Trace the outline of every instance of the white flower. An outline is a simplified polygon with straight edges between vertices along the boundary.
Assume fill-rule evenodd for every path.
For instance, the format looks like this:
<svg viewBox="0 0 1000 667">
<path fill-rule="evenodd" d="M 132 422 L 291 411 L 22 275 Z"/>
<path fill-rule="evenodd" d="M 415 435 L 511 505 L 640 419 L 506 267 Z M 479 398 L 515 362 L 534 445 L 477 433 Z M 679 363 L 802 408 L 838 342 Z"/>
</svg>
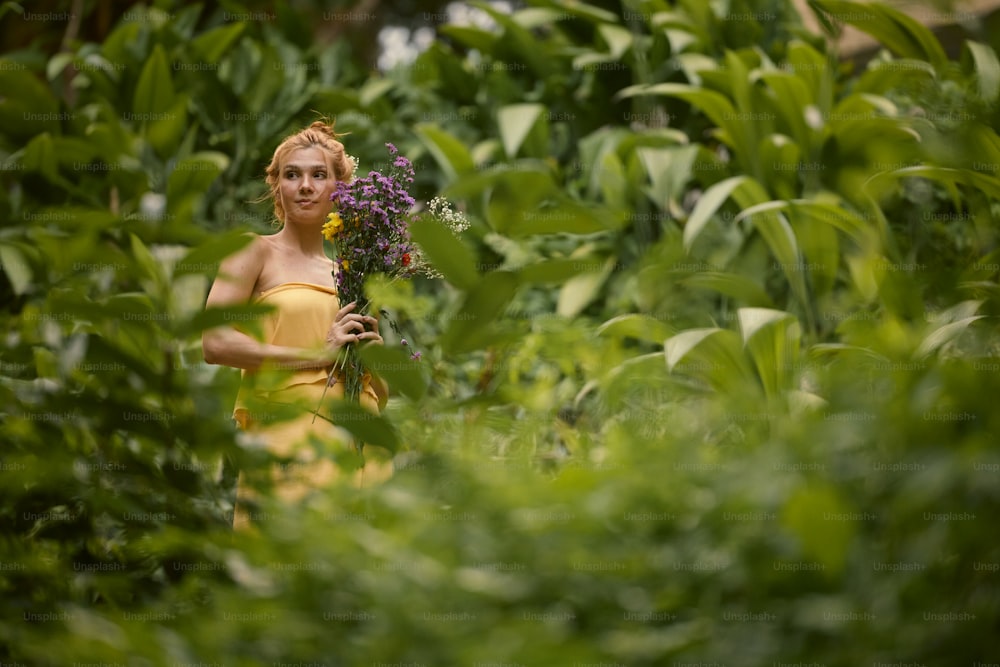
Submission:
<svg viewBox="0 0 1000 667">
<path fill-rule="evenodd" d="M 450 202 L 440 197 L 435 197 L 429 203 L 429 209 L 434 217 L 444 222 L 454 234 L 458 234 L 468 229 L 470 224 L 464 213 L 452 211 Z"/>
</svg>

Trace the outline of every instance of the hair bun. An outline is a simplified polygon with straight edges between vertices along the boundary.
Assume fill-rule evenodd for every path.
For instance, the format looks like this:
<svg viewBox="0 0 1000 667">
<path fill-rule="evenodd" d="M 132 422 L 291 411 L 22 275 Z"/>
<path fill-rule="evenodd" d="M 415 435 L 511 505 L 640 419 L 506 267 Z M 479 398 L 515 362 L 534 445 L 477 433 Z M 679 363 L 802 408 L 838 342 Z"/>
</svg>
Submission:
<svg viewBox="0 0 1000 667">
<path fill-rule="evenodd" d="M 334 122 L 328 123 L 324 121 L 317 120 L 312 123 L 311 124 L 308 129 L 319 131 L 335 139 L 337 139 L 339 135 L 334 132 Z"/>
</svg>

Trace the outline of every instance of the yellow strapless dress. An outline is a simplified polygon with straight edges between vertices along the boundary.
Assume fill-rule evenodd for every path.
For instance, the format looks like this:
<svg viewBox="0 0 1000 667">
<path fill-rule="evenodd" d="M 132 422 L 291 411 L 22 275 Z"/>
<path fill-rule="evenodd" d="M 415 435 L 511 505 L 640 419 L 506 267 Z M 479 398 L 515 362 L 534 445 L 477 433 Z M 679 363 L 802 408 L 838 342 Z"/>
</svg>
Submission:
<svg viewBox="0 0 1000 667">
<path fill-rule="evenodd" d="M 253 435 L 253 442 L 288 462 L 274 466 L 270 473 L 273 493 L 282 500 L 295 503 L 312 491 L 327 485 L 343 475 L 336 463 L 314 447 L 314 440 L 337 455 L 348 455 L 355 447 L 349 435 L 327 419 L 313 415 L 322 398 L 324 407 L 344 397 L 344 383 L 341 377 L 324 392 L 328 381 L 327 369 L 290 370 L 266 366 L 256 372 L 244 371 L 233 415 L 240 428 Z M 326 336 L 340 306 L 336 291 L 333 287 L 301 282 L 288 282 L 262 292 L 255 302 L 273 305 L 275 309 L 260 320 L 263 341 L 280 346 L 320 349 L 325 343 Z M 357 486 L 386 479 L 392 472 L 391 454 L 380 447 L 364 446 L 365 465 L 354 474 L 353 483 Z M 237 503 L 234 515 L 234 528 L 248 528 L 254 516 L 246 505 L 256 497 L 253 481 L 241 472 L 237 488 Z M 360 401 L 362 407 L 375 413 L 379 412 L 378 396 L 371 384 L 371 374 L 365 374 Z"/>
</svg>

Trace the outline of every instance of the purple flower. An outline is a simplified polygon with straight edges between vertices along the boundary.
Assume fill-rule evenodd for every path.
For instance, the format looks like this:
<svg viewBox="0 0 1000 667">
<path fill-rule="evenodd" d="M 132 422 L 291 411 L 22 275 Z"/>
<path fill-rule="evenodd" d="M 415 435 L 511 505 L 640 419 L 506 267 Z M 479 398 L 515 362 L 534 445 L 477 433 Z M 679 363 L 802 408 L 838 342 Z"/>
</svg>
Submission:
<svg viewBox="0 0 1000 667">
<path fill-rule="evenodd" d="M 405 338 L 401 338 L 400 342 L 402 346 L 407 346 L 408 344 L 407 340 Z"/>
<path fill-rule="evenodd" d="M 421 352 L 417 351 L 410 355 L 411 360 L 419 360 L 421 357 Z"/>
</svg>

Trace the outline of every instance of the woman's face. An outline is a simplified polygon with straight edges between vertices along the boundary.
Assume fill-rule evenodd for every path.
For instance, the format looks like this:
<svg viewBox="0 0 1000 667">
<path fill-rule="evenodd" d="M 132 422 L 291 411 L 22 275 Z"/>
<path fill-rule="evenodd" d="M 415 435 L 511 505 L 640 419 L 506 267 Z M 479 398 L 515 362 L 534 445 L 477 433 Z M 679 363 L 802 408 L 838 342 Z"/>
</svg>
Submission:
<svg viewBox="0 0 1000 667">
<path fill-rule="evenodd" d="M 298 148 L 290 152 L 281 165 L 279 176 L 279 189 L 278 194 L 285 212 L 286 224 L 323 225 L 333 206 L 330 197 L 334 191 L 337 182 L 332 170 L 327 153 L 318 147 Z"/>
</svg>

